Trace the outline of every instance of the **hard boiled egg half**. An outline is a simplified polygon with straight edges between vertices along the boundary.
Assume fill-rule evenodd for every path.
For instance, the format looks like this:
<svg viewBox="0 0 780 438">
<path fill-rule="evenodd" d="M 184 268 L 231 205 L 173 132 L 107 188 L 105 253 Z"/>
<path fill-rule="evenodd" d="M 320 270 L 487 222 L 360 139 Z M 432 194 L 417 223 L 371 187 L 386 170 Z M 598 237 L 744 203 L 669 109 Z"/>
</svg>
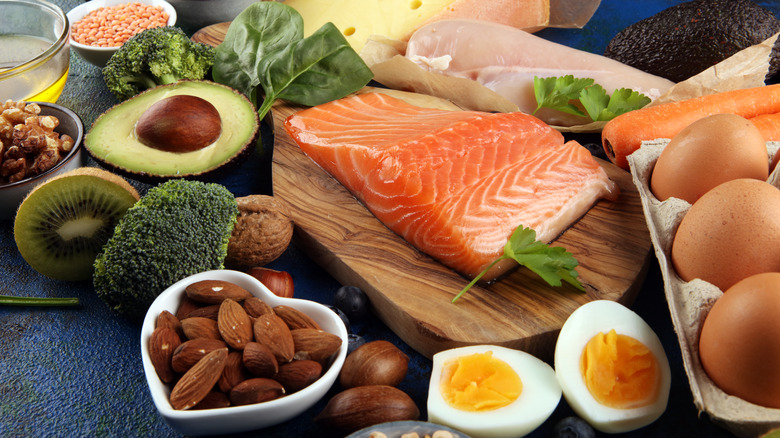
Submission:
<svg viewBox="0 0 780 438">
<path fill-rule="evenodd" d="M 553 369 L 548 364 L 525 352 L 503 347 L 487 345 L 476 345 L 442 351 L 434 355 L 427 407 L 429 421 L 457 429 L 475 438 L 486 437 L 520 437 L 533 431 L 549 417 L 558 405 L 562 393 Z"/>
<path fill-rule="evenodd" d="M 563 325 L 556 344 L 554 364 L 556 373 L 565 398 L 574 411 L 596 429 L 608 433 L 618 433 L 630 431 L 650 424 L 663 414 L 667 405 L 671 379 L 670 369 L 666 355 L 657 336 L 650 326 L 638 315 L 619 303 L 606 300 L 596 300 L 583 305 L 573 312 Z"/>
</svg>

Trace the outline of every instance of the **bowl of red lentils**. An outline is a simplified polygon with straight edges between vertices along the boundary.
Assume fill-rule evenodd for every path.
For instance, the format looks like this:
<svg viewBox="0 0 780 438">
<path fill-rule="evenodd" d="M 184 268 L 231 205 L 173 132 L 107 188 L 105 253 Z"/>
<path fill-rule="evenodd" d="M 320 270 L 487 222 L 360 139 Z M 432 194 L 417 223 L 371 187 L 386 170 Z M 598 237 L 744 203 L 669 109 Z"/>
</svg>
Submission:
<svg viewBox="0 0 780 438">
<path fill-rule="evenodd" d="M 177 16 L 175 8 L 165 0 L 91 0 L 72 9 L 66 14 L 71 24 L 70 29 L 70 45 L 83 59 L 92 64 L 102 68 L 121 45 L 136 34 L 153 27 L 171 26 L 176 23 Z"/>
</svg>

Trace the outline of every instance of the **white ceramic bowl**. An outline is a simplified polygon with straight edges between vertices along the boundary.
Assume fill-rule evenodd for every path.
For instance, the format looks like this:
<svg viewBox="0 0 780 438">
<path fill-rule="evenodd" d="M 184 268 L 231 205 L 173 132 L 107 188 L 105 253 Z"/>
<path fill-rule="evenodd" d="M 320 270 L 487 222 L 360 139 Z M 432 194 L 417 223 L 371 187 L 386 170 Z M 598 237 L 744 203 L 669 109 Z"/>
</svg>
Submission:
<svg viewBox="0 0 780 438">
<path fill-rule="evenodd" d="M 66 134 L 74 138 L 74 145 L 70 152 L 58 163 L 46 172 L 17 182 L 6 184 L 0 184 L 0 219 L 10 219 L 14 217 L 19 205 L 33 188 L 53 177 L 82 166 L 83 162 L 82 142 L 84 134 L 84 129 L 82 121 L 78 115 L 69 109 L 56 104 L 45 102 L 36 102 L 41 108 L 41 115 L 52 115 L 58 118 L 59 124 L 55 131 L 60 134 Z"/>
<path fill-rule="evenodd" d="M 335 382 L 346 357 L 348 344 L 347 329 L 338 315 L 330 309 L 316 302 L 294 298 L 282 298 L 275 295 L 255 278 L 242 272 L 227 270 L 215 270 L 195 274 L 174 284 L 160 294 L 150 307 L 144 320 L 141 333 L 141 354 L 145 373 L 153 401 L 163 418 L 173 428 L 184 435 L 222 435 L 260 429 L 286 421 L 302 413 L 322 398 Z M 244 288 L 273 307 L 282 304 L 301 310 L 315 320 L 324 330 L 337 335 L 342 339 L 342 345 L 334 360 L 319 379 L 304 389 L 275 400 L 251 405 L 202 410 L 174 410 L 169 401 L 170 387 L 159 379 L 149 357 L 148 350 L 149 339 L 154 329 L 157 316 L 164 310 L 175 313 L 188 284 L 205 279 L 217 279 L 231 282 Z"/>
<path fill-rule="evenodd" d="M 176 10 L 171 4 L 164 0 L 92 0 L 75 7 L 66 14 L 71 25 L 77 22 L 92 11 L 102 7 L 113 6 L 133 2 L 138 2 L 149 5 L 157 6 L 161 6 L 169 16 L 167 24 L 171 26 L 175 25 L 177 18 Z M 70 37 L 70 45 L 83 59 L 90 63 L 99 67 L 104 67 L 108 60 L 118 49 L 118 47 L 96 47 L 78 43 Z"/>
</svg>

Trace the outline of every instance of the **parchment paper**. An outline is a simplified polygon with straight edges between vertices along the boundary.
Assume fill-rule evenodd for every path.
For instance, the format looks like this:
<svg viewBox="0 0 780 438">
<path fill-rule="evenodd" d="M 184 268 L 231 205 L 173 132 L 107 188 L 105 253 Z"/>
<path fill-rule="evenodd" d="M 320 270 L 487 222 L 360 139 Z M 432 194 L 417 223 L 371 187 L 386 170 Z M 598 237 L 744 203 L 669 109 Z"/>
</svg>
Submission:
<svg viewBox="0 0 780 438">
<path fill-rule="evenodd" d="M 405 57 L 406 43 L 377 36 L 369 40 L 360 54 L 373 73 L 376 81 L 390 88 L 432 95 L 450 100 L 462 109 L 495 112 L 520 111 L 516 105 L 488 88 L 473 80 L 447 76 L 425 70 Z M 730 90 L 763 86 L 766 75 L 769 70 L 769 63 L 772 47 L 779 34 L 775 35 L 759 44 L 746 48 L 695 76 L 675 85 L 663 95 L 654 101 L 650 105 L 679 100 Z M 600 132 L 606 122 L 594 122 L 588 124 L 572 126 L 553 126 L 563 132 Z"/>
</svg>

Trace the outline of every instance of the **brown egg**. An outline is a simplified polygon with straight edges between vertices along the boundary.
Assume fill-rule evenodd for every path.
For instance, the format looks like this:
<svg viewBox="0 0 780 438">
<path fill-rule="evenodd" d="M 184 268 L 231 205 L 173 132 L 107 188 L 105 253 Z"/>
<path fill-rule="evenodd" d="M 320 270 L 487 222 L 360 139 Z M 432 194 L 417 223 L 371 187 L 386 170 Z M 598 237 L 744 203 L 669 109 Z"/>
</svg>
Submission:
<svg viewBox="0 0 780 438">
<path fill-rule="evenodd" d="M 685 281 L 690 281 L 697 277 L 725 290 L 746 277 L 763 272 L 780 272 L 780 190 L 765 181 L 750 179 L 738 179 L 724 183 L 709 191 L 694 203 L 683 218 L 674 237 L 671 252 L 672 263 L 678 275 Z"/>
<path fill-rule="evenodd" d="M 674 197 L 685 200 L 692 204 L 707 191 L 724 182 L 739 178 L 752 178 L 766 181 L 768 177 L 769 159 L 764 138 L 761 133 L 749 120 L 734 114 L 715 114 L 696 121 L 677 134 L 664 149 L 654 167 L 650 182 L 651 191 L 661 201 Z"/>
<path fill-rule="evenodd" d="M 703 324 L 699 342 L 699 355 L 706 373 L 720 389 L 729 394 L 765 407 L 780 408 L 780 345 L 777 341 L 780 337 L 780 271 L 754 275 L 739 282 L 726 291 L 724 295 L 716 301 Z"/>
</svg>

